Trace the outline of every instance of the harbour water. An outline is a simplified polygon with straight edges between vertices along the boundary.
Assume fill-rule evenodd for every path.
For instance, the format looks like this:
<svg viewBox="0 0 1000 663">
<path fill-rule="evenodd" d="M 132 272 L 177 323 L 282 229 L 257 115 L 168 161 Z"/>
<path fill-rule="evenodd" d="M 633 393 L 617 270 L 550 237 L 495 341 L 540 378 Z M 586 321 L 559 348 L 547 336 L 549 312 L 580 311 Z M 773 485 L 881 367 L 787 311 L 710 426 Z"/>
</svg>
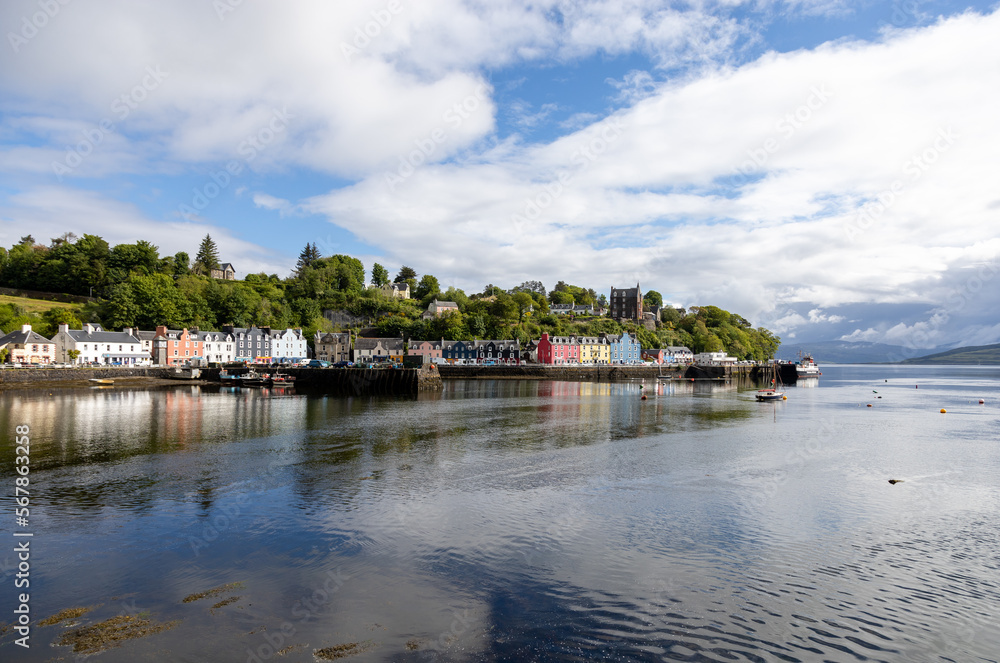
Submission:
<svg viewBox="0 0 1000 663">
<path fill-rule="evenodd" d="M 3 661 L 76 660 L 72 639 L 56 644 L 75 629 L 123 616 L 150 626 L 96 655 L 99 661 L 315 661 L 317 654 L 352 661 L 997 661 L 1000 649 L 1000 369 L 981 367 L 823 366 L 823 377 L 787 388 L 788 401 L 757 404 L 753 392 L 718 383 L 449 381 L 442 392 L 411 397 L 334 398 L 277 391 L 181 386 L 152 390 L 92 389 L 0 392 L 3 477 L 0 624 L 16 622 L 14 531 L 31 531 L 31 648 L 17 647 L 11 628 L 0 639 Z M 28 527 L 14 527 L 14 430 L 29 425 L 31 512 Z M 49 626 L 38 622 L 65 609 L 88 607 L 87 613 Z"/>
</svg>

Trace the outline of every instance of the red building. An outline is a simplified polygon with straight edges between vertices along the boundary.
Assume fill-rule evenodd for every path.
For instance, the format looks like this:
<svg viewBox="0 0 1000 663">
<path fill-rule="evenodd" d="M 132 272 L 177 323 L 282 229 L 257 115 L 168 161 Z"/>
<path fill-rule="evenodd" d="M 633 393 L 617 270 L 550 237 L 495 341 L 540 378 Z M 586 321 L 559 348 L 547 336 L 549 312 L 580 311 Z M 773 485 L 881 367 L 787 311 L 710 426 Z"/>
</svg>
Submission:
<svg viewBox="0 0 1000 663">
<path fill-rule="evenodd" d="M 563 364 L 580 362 L 580 343 L 576 337 L 549 337 L 548 333 L 543 333 L 537 344 L 538 364 Z"/>
</svg>

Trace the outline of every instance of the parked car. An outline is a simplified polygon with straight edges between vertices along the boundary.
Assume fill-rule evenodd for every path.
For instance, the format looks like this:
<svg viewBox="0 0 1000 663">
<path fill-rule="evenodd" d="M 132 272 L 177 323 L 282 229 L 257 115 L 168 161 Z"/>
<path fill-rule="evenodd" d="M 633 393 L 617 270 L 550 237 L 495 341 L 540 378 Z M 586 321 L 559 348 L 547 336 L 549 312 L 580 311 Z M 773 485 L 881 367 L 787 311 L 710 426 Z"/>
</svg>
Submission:
<svg viewBox="0 0 1000 663">
<path fill-rule="evenodd" d="M 343 361 L 343 360 L 337 362 L 333 364 L 333 367 L 352 367 L 354 366 L 354 362 L 348 361 Z"/>
<path fill-rule="evenodd" d="M 325 368 L 330 367 L 330 362 L 323 360 L 314 359 L 309 361 L 308 367 Z"/>
</svg>

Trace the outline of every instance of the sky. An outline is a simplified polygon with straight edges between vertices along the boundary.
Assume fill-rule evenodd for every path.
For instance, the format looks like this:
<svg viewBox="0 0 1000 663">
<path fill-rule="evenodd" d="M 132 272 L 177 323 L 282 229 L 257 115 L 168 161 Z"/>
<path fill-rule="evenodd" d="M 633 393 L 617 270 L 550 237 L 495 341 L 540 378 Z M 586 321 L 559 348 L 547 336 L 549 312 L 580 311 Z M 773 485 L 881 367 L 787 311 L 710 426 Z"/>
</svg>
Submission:
<svg viewBox="0 0 1000 663">
<path fill-rule="evenodd" d="M 8 247 L 28 233 L 44 243 L 67 232 L 99 234 L 112 244 L 149 240 L 165 255 L 195 251 L 207 233 L 240 276 L 261 271 L 287 277 L 306 243 L 315 243 L 323 255 L 348 254 L 396 273 L 403 264 L 471 293 L 538 280 L 550 289 L 560 280 L 601 291 L 638 284 L 677 306 L 714 305 L 740 314 L 791 343 L 841 339 L 930 348 L 1000 342 L 999 186 L 1000 14 L 997 3 L 726 0 L 690 2 L 561 0 L 382 0 L 349 2 L 234 0 L 3 0 L 0 14 L 0 245 Z"/>
</svg>

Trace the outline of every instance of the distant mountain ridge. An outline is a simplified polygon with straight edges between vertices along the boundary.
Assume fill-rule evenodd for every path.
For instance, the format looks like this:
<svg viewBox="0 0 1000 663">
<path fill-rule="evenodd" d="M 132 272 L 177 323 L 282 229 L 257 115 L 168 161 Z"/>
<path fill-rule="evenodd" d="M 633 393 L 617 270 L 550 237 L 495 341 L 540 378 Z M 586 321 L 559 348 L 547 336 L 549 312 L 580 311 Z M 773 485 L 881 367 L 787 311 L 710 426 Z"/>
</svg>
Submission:
<svg viewBox="0 0 1000 663">
<path fill-rule="evenodd" d="M 950 364 L 975 365 L 979 364 L 990 365 L 1000 365 L 1000 344 L 991 344 L 993 345 L 961 347 L 933 354 L 907 359 L 901 362 L 905 364 Z"/>
<path fill-rule="evenodd" d="M 939 350 L 935 348 L 919 350 L 902 346 L 868 342 L 855 342 L 835 340 L 798 344 L 782 344 L 776 354 L 777 358 L 783 360 L 798 361 L 799 353 L 811 355 L 818 364 L 831 363 L 841 364 L 856 363 L 895 363 L 904 361 L 913 362 L 918 356 Z"/>
</svg>

